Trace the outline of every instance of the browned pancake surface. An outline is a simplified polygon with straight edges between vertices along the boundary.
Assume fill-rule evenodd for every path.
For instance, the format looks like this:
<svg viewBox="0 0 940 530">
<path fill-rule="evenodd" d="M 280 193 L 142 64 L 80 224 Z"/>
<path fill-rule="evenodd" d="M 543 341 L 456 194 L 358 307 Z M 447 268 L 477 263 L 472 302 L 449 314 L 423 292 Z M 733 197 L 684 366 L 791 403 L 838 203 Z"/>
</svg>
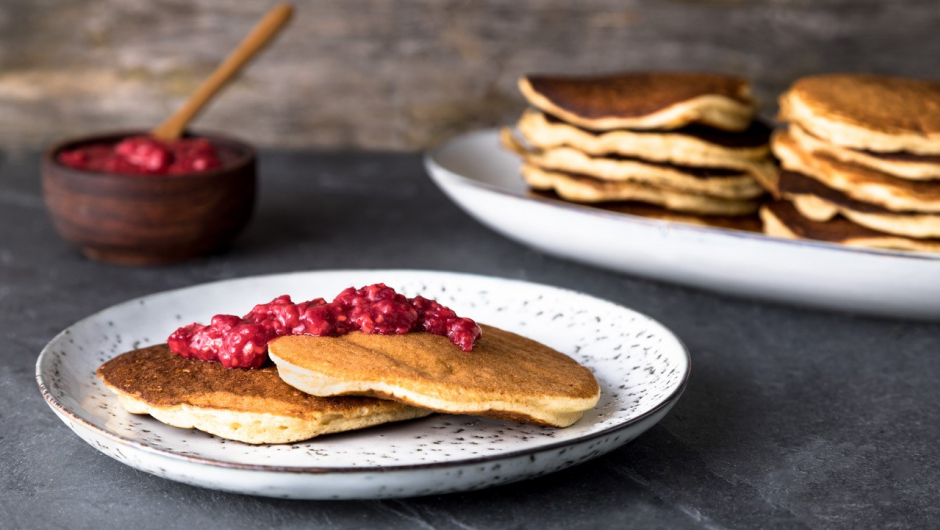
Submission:
<svg viewBox="0 0 940 530">
<path fill-rule="evenodd" d="M 786 131 L 777 131 L 772 140 L 775 152 L 787 169 L 796 169 L 788 162 L 786 153 L 791 153 L 805 168 L 804 172 L 820 181 L 829 181 L 836 178 L 844 183 L 840 187 L 847 194 L 859 199 L 869 199 L 863 194 L 872 192 L 865 190 L 876 187 L 880 187 L 893 197 L 912 203 L 924 202 L 929 203 L 940 201 L 940 181 L 917 181 L 898 177 L 859 164 L 842 161 L 827 153 L 809 152 L 802 149 Z"/>
<path fill-rule="evenodd" d="M 188 359 L 172 353 L 165 343 L 129 352 L 108 361 L 96 371 L 109 387 L 156 407 L 172 407 L 180 404 L 239 412 L 264 412 L 277 415 L 301 417 L 321 415 L 325 413 L 352 413 L 364 407 L 377 407 L 376 411 L 399 408 L 399 404 L 363 397 L 317 397 L 306 394 L 284 383 L 278 376 L 276 368 L 270 364 L 257 370 L 227 368 L 218 363 Z"/>
<path fill-rule="evenodd" d="M 636 118 L 648 115 L 700 96 L 713 95 L 723 96 L 748 105 L 753 103 L 748 94 L 748 82 L 740 77 L 703 73 L 641 72 L 592 77 L 581 77 L 538 75 L 527 76 L 533 90 L 566 111 L 588 119 L 609 117 Z"/>
<path fill-rule="evenodd" d="M 762 232 L 762 225 L 758 215 L 738 216 L 700 215 L 675 211 L 653 205 L 630 201 L 590 203 L 575 203 L 581 206 L 599 209 L 612 212 L 638 216 L 647 218 L 728 229 L 755 232 Z M 561 201 L 571 203 L 551 191 L 529 190 L 529 194 L 536 197 Z"/>
<path fill-rule="evenodd" d="M 460 395 L 472 400 L 476 394 L 485 394 L 489 400 L 498 395 L 509 400 L 514 396 L 553 396 L 576 399 L 587 399 L 597 395 L 599 387 L 591 372 L 569 357 L 531 339 L 482 324 L 483 335 L 475 344 L 472 352 L 463 352 L 445 337 L 421 332 L 398 335 L 371 335 L 355 332 L 339 337 L 285 336 L 270 343 L 271 352 L 289 363 L 320 373 L 350 381 L 379 381 L 393 384 L 418 381 L 422 391 L 431 395 Z"/>
<path fill-rule="evenodd" d="M 742 175 L 743 171 L 739 169 L 720 167 L 714 167 L 694 166 L 665 162 L 651 161 L 640 157 L 628 156 L 616 154 L 608 154 L 602 157 L 590 157 L 597 159 L 608 159 L 620 161 L 627 161 L 638 162 L 652 166 L 671 169 L 679 171 L 697 179 L 721 178 Z"/>
<path fill-rule="evenodd" d="M 877 158 L 889 161 L 936 164 L 940 165 L 940 155 L 922 155 L 913 153 L 901 152 L 893 152 L 885 153 L 868 150 L 859 150 L 868 155 Z"/>
<path fill-rule="evenodd" d="M 855 149 L 854 151 L 860 152 L 872 157 L 889 161 L 923 163 L 940 164 L 940 155 L 927 155 L 904 152 L 880 152 L 864 149 Z M 820 141 L 826 141 L 810 131 L 803 129 L 803 133 Z"/>
<path fill-rule="evenodd" d="M 837 243 L 844 243 L 858 240 L 875 239 L 885 237 L 897 237 L 886 233 L 870 229 L 852 222 L 840 216 L 824 222 L 813 221 L 802 216 L 792 203 L 785 201 L 775 201 L 764 206 L 782 223 L 799 238 Z"/>
<path fill-rule="evenodd" d="M 829 187 L 815 179 L 794 171 L 782 170 L 779 174 L 778 187 L 779 193 L 784 196 L 799 195 L 812 195 L 823 199 L 831 203 L 861 212 L 870 213 L 896 215 L 901 212 L 893 211 L 875 204 L 865 202 L 854 199 L 842 192 Z"/>
<path fill-rule="evenodd" d="M 803 155 L 810 159 L 816 159 L 816 166 L 821 171 L 837 171 L 855 184 L 878 185 L 893 190 L 898 194 L 916 199 L 920 198 L 929 201 L 935 201 L 940 200 L 940 183 L 933 181 L 920 181 L 901 178 L 870 168 L 861 165 L 841 161 L 830 155 L 821 153 L 813 153 Z"/>
<path fill-rule="evenodd" d="M 940 134 L 940 82 L 926 80 L 867 74 L 829 74 L 802 78 L 796 81 L 791 88 L 792 95 L 799 98 L 816 114 L 852 125 L 887 134 L 913 133 L 929 136 Z"/>
<path fill-rule="evenodd" d="M 754 120 L 747 130 L 739 132 L 729 132 L 698 124 L 689 125 L 669 131 L 665 134 L 691 137 L 717 146 L 731 148 L 740 148 L 759 147 L 769 143 L 772 130 L 767 124 L 759 120 Z M 597 130 L 566 122 L 562 119 L 545 112 L 547 121 L 554 124 L 563 123 L 594 135 L 609 134 L 610 130 Z M 649 130 L 630 130 L 634 134 L 664 134 L 663 131 Z"/>
</svg>

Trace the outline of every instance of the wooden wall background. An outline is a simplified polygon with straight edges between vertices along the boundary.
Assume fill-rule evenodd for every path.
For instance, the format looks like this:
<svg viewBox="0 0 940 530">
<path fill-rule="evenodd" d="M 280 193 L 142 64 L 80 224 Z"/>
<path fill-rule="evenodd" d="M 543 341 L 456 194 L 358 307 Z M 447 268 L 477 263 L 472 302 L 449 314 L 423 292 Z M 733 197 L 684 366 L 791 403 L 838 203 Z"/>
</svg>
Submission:
<svg viewBox="0 0 940 530">
<path fill-rule="evenodd" d="M 940 78 L 940 2 L 933 0 L 595 0 L 575 1 L 553 0 L 296 0 L 297 14 L 290 28 L 197 123 L 199 127 L 228 132 L 262 145 L 286 148 L 337 147 L 402 150 L 422 148 L 458 131 L 510 121 L 523 106 L 514 86 L 516 76 L 528 71 L 593 72 L 626 69 L 694 69 L 738 73 L 751 77 L 768 114 L 774 110 L 774 97 L 796 77 L 814 72 L 855 70 Z M 151 126 L 170 113 L 249 28 L 274 0 L 1 0 L 0 5 L 0 148 L 39 147 L 64 136 L 96 130 Z"/>
</svg>

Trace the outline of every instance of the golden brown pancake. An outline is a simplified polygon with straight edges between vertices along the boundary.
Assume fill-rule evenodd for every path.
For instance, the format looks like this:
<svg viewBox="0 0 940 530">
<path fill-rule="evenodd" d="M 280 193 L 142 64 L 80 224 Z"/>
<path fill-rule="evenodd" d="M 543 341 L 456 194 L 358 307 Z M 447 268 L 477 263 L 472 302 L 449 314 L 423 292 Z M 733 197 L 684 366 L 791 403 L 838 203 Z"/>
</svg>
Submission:
<svg viewBox="0 0 940 530">
<path fill-rule="evenodd" d="M 825 141 L 844 147 L 881 152 L 907 152 L 926 155 L 940 155 L 940 82 L 927 80 L 864 74 L 829 74 L 801 78 L 780 98 L 781 118 L 786 121 L 794 122 L 813 135 Z"/>
<path fill-rule="evenodd" d="M 825 141 L 816 137 L 803 129 L 798 124 L 791 123 L 788 130 L 791 137 L 801 149 L 808 152 L 826 155 L 846 163 L 855 164 L 877 170 L 896 177 L 917 180 L 935 180 L 940 179 L 940 155 L 917 155 L 906 153 L 880 153 L 843 147 Z"/>
<path fill-rule="evenodd" d="M 405 420 L 428 415 L 432 412 L 399 403 L 364 397 L 317 397 L 306 394 L 284 383 L 278 376 L 276 368 L 270 365 L 257 370 L 227 368 L 218 363 L 188 359 L 172 353 L 165 343 L 128 352 L 104 363 L 97 371 L 107 387 L 116 394 L 127 411 L 136 414 L 149 414 L 161 422 L 180 428 L 195 428 L 224 438 L 252 444 L 295 442 L 326 434 L 363 428 L 388 422 Z"/>
<path fill-rule="evenodd" d="M 752 169 L 754 173 L 745 170 L 713 167 L 697 167 L 647 161 L 642 159 L 615 155 L 604 157 L 593 157 L 571 147 L 560 147 L 541 151 L 528 149 L 517 141 L 509 129 L 504 128 L 501 133 L 501 141 L 506 148 L 520 154 L 527 165 L 540 167 L 545 170 L 583 175 L 602 181 L 649 184 L 656 187 L 689 194 L 698 194 L 716 198 L 741 200 L 752 199 L 764 194 L 764 189 L 755 177 L 756 173 L 776 173 L 776 167 L 769 161 L 754 162 Z M 609 196 L 610 200 L 623 199 Z"/>
<path fill-rule="evenodd" d="M 693 123 L 697 123 L 728 131 L 743 131 L 749 127 L 756 111 L 748 82 L 743 78 L 713 74 L 670 72 L 633 72 L 629 73 L 584 77 L 533 75 L 522 77 L 518 83 L 520 91 L 530 104 L 569 123 L 595 130 L 630 129 L 676 129 Z"/>
<path fill-rule="evenodd" d="M 779 173 L 778 190 L 781 197 L 788 198 L 799 196 L 815 196 L 832 204 L 863 212 L 889 214 L 894 212 L 878 205 L 859 201 L 840 191 L 829 187 L 817 180 L 795 171 L 784 170 Z"/>
<path fill-rule="evenodd" d="M 735 216 L 750 215 L 757 211 L 760 202 L 755 200 L 738 200 L 717 198 L 674 190 L 647 183 L 624 181 L 605 181 L 586 175 L 571 172 L 548 170 L 529 164 L 524 164 L 521 169 L 521 173 L 526 183 L 533 189 L 554 192 L 564 199 L 575 202 L 590 203 L 621 201 L 637 201 L 660 206 L 682 212 L 706 215 Z"/>
<path fill-rule="evenodd" d="M 672 131 L 636 131 L 628 130 L 594 131 L 566 123 L 556 118 L 536 110 L 527 109 L 518 122 L 519 131 L 528 143 L 541 151 L 561 147 L 570 147 L 592 156 L 618 155 L 643 159 L 649 161 L 701 167 L 724 167 L 749 171 L 766 158 L 769 153 L 770 128 L 756 120 L 748 130 L 740 133 L 728 133 L 697 125 L 693 125 Z"/>
<path fill-rule="evenodd" d="M 857 247 L 902 250 L 925 252 L 940 252 L 940 239 L 917 239 L 894 235 L 870 229 L 852 222 L 842 217 L 837 217 L 823 222 L 813 221 L 803 216 L 789 201 L 774 201 L 761 207 L 760 214 L 764 224 L 765 233 L 770 236 L 791 239 L 805 239 L 837 243 Z"/>
<path fill-rule="evenodd" d="M 876 205 L 855 200 L 840 191 L 829 188 L 816 180 L 796 172 L 784 171 L 780 173 L 779 184 L 780 196 L 790 200 L 803 216 L 815 221 L 826 221 L 840 214 L 855 223 L 882 232 L 916 238 L 940 238 L 940 215 L 934 214 L 906 213 L 898 213 Z"/>
<path fill-rule="evenodd" d="M 762 232 L 762 225 L 758 215 L 736 216 L 697 215 L 690 213 L 678 212 L 661 207 L 640 202 L 628 201 L 621 202 L 605 202 L 581 205 L 611 212 L 653 219 L 687 224 L 753 232 Z M 551 191 L 530 190 L 529 195 L 536 197 L 564 201 L 562 197 Z"/>
<path fill-rule="evenodd" d="M 285 382 L 307 393 L 324 396 L 363 395 L 389 399 L 445 413 L 478 415 L 558 427 L 571 425 L 596 404 L 600 395 L 599 385 L 590 371 L 569 357 L 533 340 L 489 326 L 481 325 L 483 333 L 471 352 L 462 352 L 445 337 L 419 332 L 400 335 L 369 335 L 355 332 L 339 337 L 284 336 L 269 343 L 269 353 Z"/>
<path fill-rule="evenodd" d="M 780 160 L 783 168 L 801 173 L 820 181 L 828 187 L 838 190 L 859 201 L 875 204 L 896 212 L 911 212 L 934 213 L 940 212 L 940 181 L 917 181 L 898 178 L 860 165 L 847 163 L 822 153 L 812 153 L 802 150 L 786 131 L 778 131 L 773 135 L 772 146 L 774 152 Z"/>
</svg>

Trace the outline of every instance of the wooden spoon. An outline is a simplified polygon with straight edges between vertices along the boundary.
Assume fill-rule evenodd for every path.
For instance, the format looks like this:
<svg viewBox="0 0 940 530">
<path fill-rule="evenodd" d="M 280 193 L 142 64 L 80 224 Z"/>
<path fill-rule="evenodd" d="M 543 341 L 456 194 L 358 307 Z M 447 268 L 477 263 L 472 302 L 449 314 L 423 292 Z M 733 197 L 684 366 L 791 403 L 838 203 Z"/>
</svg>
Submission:
<svg viewBox="0 0 940 530">
<path fill-rule="evenodd" d="M 184 105 L 157 127 L 151 131 L 151 135 L 162 140 L 174 140 L 180 137 L 188 124 L 223 86 L 237 74 L 241 68 L 272 40 L 292 17 L 293 9 L 290 4 L 282 3 L 271 9 L 258 23 L 245 38 L 187 100 Z"/>
</svg>

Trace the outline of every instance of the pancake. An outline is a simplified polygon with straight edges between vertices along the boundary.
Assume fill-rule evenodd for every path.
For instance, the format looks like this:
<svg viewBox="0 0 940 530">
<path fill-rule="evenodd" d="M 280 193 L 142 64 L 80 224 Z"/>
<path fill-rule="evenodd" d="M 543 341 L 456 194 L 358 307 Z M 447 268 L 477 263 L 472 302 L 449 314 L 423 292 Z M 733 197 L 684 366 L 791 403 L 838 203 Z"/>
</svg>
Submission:
<svg viewBox="0 0 940 530">
<path fill-rule="evenodd" d="M 632 182 L 645 183 L 688 193 L 695 193 L 723 199 L 751 199 L 764 195 L 764 190 L 754 175 L 759 171 L 750 172 L 737 169 L 711 167 L 707 168 L 650 162 L 643 159 L 619 156 L 591 157 L 573 148 L 562 147 L 541 151 L 531 151 L 525 158 L 526 163 L 550 170 L 557 170 L 588 175 L 597 179 L 614 182 Z M 760 167 L 759 173 L 767 173 L 776 171 L 770 161 L 754 164 Z"/>
<path fill-rule="evenodd" d="M 923 180 L 940 179 L 940 155 L 916 155 L 905 153 L 881 153 L 851 149 L 843 147 L 821 140 L 794 123 L 789 126 L 790 136 L 802 150 L 812 153 L 824 154 L 843 162 L 865 166 L 897 177 L 915 180 Z"/>
<path fill-rule="evenodd" d="M 781 196 L 790 200 L 803 216 L 815 221 L 827 221 L 840 214 L 844 217 L 860 225 L 882 232 L 916 238 L 940 238 L 940 214 L 898 213 L 879 206 L 855 200 L 843 193 L 827 187 L 818 181 L 796 172 L 784 171 L 780 173 L 779 190 Z"/>
<path fill-rule="evenodd" d="M 284 383 L 278 376 L 276 368 L 270 365 L 257 370 L 227 368 L 218 363 L 188 359 L 172 353 L 165 343 L 125 353 L 103 364 L 96 372 L 107 387 L 118 396 L 123 407 L 132 414 L 148 414 L 168 425 L 183 428 L 194 428 L 223 438 L 254 444 L 295 442 L 326 434 L 359 429 L 384 423 L 426 416 L 432 412 L 399 403 L 364 397 L 348 397 L 326 398 L 307 395 Z"/>
<path fill-rule="evenodd" d="M 813 221 L 802 216 L 792 203 L 784 201 L 775 201 L 761 207 L 760 214 L 764 224 L 765 233 L 770 236 L 791 239 L 805 239 L 844 244 L 850 246 L 869 248 L 903 250 L 923 252 L 940 252 L 940 239 L 916 239 L 884 233 L 861 226 L 841 217 L 836 217 L 828 221 L 822 222 Z"/>
<path fill-rule="evenodd" d="M 735 200 L 716 198 L 673 190 L 645 183 L 624 181 L 616 182 L 600 180 L 586 175 L 568 172 L 548 170 L 529 164 L 524 164 L 521 169 L 522 177 L 528 185 L 537 190 L 551 190 L 565 200 L 584 203 L 596 203 L 616 201 L 635 201 L 647 203 L 682 212 L 705 215 L 739 216 L 752 214 L 758 210 L 759 202 L 754 200 Z"/>
<path fill-rule="evenodd" d="M 697 123 L 728 131 L 743 131 L 748 129 L 756 112 L 756 105 L 751 95 L 749 83 L 744 78 L 714 74 L 671 72 L 635 72 L 598 76 L 573 77 L 567 76 L 532 75 L 523 77 L 518 82 L 519 89 L 530 104 L 569 123 L 595 130 L 634 129 L 676 129 L 693 123 Z"/>
<path fill-rule="evenodd" d="M 857 200 L 838 190 L 829 187 L 817 180 L 799 172 L 788 170 L 782 170 L 779 175 L 777 187 L 781 197 L 788 198 L 800 196 L 814 196 L 838 206 L 842 206 L 856 211 L 886 214 L 897 213 L 878 205 Z"/>
<path fill-rule="evenodd" d="M 915 212 L 936 213 L 940 212 L 940 181 L 917 181 L 898 178 L 879 171 L 856 164 L 847 163 L 822 153 L 810 153 L 802 150 L 786 131 L 778 131 L 772 137 L 772 148 L 784 168 L 804 174 L 821 182 L 828 187 L 841 191 L 853 199 L 878 205 L 895 212 Z"/>
<path fill-rule="evenodd" d="M 762 232 L 762 225 L 758 215 L 736 216 L 697 215 L 691 213 L 679 212 L 658 206 L 631 201 L 593 203 L 583 206 L 616 213 L 665 221 L 735 230 L 754 232 Z M 565 200 L 552 191 L 544 191 L 532 190 L 528 193 L 534 197 L 563 201 Z"/>
<path fill-rule="evenodd" d="M 501 141 L 506 148 L 520 154 L 527 164 L 537 166 L 547 170 L 579 174 L 606 181 L 643 183 L 680 192 L 701 194 L 724 199 L 752 199 L 764 194 L 764 190 L 751 173 L 729 168 L 707 168 L 658 163 L 619 155 L 604 157 L 592 157 L 570 147 L 560 147 L 543 151 L 531 150 L 520 144 L 508 129 L 504 128 L 501 133 Z M 761 164 L 761 173 L 771 173 L 777 171 L 771 162 L 767 161 Z"/>
<path fill-rule="evenodd" d="M 618 155 L 639 158 L 651 161 L 701 167 L 724 167 L 749 171 L 761 169 L 755 165 L 769 154 L 770 128 L 757 121 L 746 131 L 739 133 L 725 133 L 704 127 L 692 125 L 670 132 L 618 130 L 604 132 L 594 131 L 571 125 L 538 111 L 530 109 L 525 111 L 518 124 L 519 131 L 529 144 L 541 150 L 546 150 L 561 147 L 571 147 L 592 156 Z"/>
<path fill-rule="evenodd" d="M 840 214 L 840 208 L 832 203 L 813 195 L 799 195 L 787 197 L 787 198 L 802 216 L 812 221 L 823 222 L 830 220 Z"/>
<path fill-rule="evenodd" d="M 897 77 L 863 74 L 830 74 L 800 78 L 780 99 L 781 119 L 796 123 L 818 138 L 843 147 L 880 152 L 907 152 L 925 155 L 940 155 L 940 82 Z"/>
<path fill-rule="evenodd" d="M 401 335 L 368 335 L 357 332 L 338 337 L 286 336 L 276 339 L 269 344 L 270 355 L 285 382 L 307 393 L 324 396 L 364 395 L 389 399 L 445 413 L 478 415 L 557 427 L 569 426 L 597 404 L 600 394 L 599 385 L 590 371 L 569 357 L 530 339 L 486 325 L 481 325 L 483 333 L 471 352 L 460 351 L 445 337 L 420 332 Z"/>
</svg>

